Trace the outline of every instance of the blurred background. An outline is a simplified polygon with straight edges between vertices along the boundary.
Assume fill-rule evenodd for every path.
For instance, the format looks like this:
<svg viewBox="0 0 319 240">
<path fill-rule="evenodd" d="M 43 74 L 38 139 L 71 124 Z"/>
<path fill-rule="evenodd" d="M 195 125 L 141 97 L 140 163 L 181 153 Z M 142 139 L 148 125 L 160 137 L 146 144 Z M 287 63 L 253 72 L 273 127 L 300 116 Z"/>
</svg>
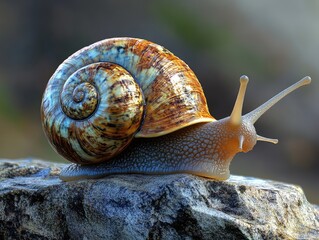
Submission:
<svg viewBox="0 0 319 240">
<path fill-rule="evenodd" d="M 286 182 L 302 186 L 310 202 L 319 204 L 319 106 L 319 2 L 315 0 L 304 1 L 290 0 L 277 1 L 273 0 L 255 1 L 243 0 L 239 1 L 185 0 L 171 1 L 167 0 L 155 1 L 140 0 L 130 1 L 74 1 L 34 1 L 8 1 L 0 0 L 0 158 L 38 158 L 52 161 L 65 162 L 50 147 L 42 131 L 39 111 L 42 95 L 48 80 L 60 63 L 77 50 L 101 39 L 120 36 L 130 36 L 148 39 L 166 47 L 190 66 L 198 77 L 204 89 L 211 113 L 215 118 L 220 119 L 230 114 L 236 97 L 239 85 L 238 79 L 243 74 L 249 75 L 250 79 L 244 106 L 244 113 L 252 110 L 281 90 L 307 75 L 311 76 L 313 80 L 312 84 L 297 91 L 278 104 L 258 121 L 256 128 L 259 134 L 268 137 L 279 138 L 279 144 L 275 145 L 259 142 L 251 153 L 237 155 L 231 166 L 232 174 L 258 177 Z"/>
</svg>

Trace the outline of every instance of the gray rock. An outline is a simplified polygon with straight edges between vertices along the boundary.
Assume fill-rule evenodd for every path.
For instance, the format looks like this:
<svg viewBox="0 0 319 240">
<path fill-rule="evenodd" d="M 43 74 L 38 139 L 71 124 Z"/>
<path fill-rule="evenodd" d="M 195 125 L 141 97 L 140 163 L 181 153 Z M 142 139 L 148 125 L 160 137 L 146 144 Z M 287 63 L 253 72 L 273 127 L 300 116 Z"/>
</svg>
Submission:
<svg viewBox="0 0 319 240">
<path fill-rule="evenodd" d="M 62 165 L 36 160 L 19 160 L 15 161 L 4 160 L 0 162 L 0 239 L 184 239 L 319 239 L 319 207 L 308 203 L 300 187 L 283 183 L 240 176 L 232 176 L 228 181 L 214 181 L 186 174 L 178 174 L 161 176 L 149 175 L 113 175 L 99 180 L 85 180 L 73 182 L 62 182 L 57 176 Z"/>
</svg>

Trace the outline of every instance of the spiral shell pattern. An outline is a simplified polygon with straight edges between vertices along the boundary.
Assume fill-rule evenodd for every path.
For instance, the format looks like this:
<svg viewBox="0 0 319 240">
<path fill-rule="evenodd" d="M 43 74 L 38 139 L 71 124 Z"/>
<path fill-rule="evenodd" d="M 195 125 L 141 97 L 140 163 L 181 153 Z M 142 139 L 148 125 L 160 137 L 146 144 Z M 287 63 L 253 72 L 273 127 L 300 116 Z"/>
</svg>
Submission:
<svg viewBox="0 0 319 240">
<path fill-rule="evenodd" d="M 73 54 L 60 65 L 49 81 L 43 96 L 41 108 L 41 114 L 44 131 L 54 149 L 63 156 L 73 162 L 83 164 L 97 163 L 111 158 L 122 151 L 129 144 L 133 137 L 154 137 L 163 135 L 198 122 L 210 122 L 215 120 L 209 113 L 204 95 L 200 84 L 192 70 L 181 60 L 164 48 L 146 40 L 131 38 L 113 38 L 101 41 L 84 48 Z"/>
</svg>

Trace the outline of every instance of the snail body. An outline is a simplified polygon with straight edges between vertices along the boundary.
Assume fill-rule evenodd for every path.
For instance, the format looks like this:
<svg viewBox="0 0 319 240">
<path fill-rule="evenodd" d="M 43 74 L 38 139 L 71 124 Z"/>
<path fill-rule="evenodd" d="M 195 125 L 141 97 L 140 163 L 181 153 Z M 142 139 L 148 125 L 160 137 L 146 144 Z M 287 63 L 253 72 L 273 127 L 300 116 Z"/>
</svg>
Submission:
<svg viewBox="0 0 319 240">
<path fill-rule="evenodd" d="M 103 162 L 98 164 L 88 165 L 71 164 L 61 172 L 60 178 L 67 181 L 88 178 L 99 178 L 110 174 L 123 173 L 163 174 L 172 173 L 187 173 L 215 179 L 223 180 L 229 178 L 229 165 L 232 159 L 237 152 L 237 148 L 231 148 L 227 149 L 230 145 L 222 145 L 223 133 L 230 143 L 237 140 L 234 135 L 224 133 L 219 131 L 220 127 L 224 121 L 216 121 L 215 124 L 206 123 L 199 123 L 190 127 L 186 127 L 161 137 L 144 139 L 140 138 L 135 139 L 123 152 L 108 161 Z M 239 151 L 247 151 L 251 146 L 246 143 L 245 149 Z"/>
<path fill-rule="evenodd" d="M 183 172 L 223 180 L 229 178 L 229 164 L 237 152 L 249 152 L 258 140 L 276 143 L 277 140 L 258 136 L 253 125 L 261 115 L 282 98 L 299 87 L 310 83 L 310 78 L 306 77 L 277 95 L 248 114 L 241 116 L 243 101 L 248 79 L 245 75 L 240 78 L 241 85 L 232 114 L 228 117 L 218 121 L 210 115 L 202 88 L 194 73 L 185 63 L 163 47 L 145 40 L 132 38 L 113 38 L 101 41 L 84 48 L 73 54 L 60 65 L 49 81 L 42 100 L 41 113 L 43 128 L 53 148 L 64 157 L 74 163 L 61 172 L 60 178 L 67 181 L 85 178 L 95 178 L 116 173 L 133 173 L 156 174 L 179 173 Z"/>
</svg>

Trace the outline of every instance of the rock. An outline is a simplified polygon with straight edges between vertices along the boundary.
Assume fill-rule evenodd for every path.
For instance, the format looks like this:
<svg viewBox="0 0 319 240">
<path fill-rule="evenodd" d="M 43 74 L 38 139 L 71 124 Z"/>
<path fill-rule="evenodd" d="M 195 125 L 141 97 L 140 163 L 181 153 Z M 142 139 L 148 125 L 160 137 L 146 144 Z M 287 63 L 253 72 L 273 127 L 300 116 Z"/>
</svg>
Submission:
<svg viewBox="0 0 319 240">
<path fill-rule="evenodd" d="M 63 182 L 58 178 L 58 174 L 63 164 L 55 164 L 38 160 L 1 160 L 0 167 L 0 239 L 319 239 L 319 207 L 308 203 L 300 187 L 283 183 L 247 177 L 232 176 L 226 181 L 215 181 L 186 174 L 179 174 L 159 176 L 151 175 L 113 175 L 102 179 L 71 182 Z"/>
</svg>

